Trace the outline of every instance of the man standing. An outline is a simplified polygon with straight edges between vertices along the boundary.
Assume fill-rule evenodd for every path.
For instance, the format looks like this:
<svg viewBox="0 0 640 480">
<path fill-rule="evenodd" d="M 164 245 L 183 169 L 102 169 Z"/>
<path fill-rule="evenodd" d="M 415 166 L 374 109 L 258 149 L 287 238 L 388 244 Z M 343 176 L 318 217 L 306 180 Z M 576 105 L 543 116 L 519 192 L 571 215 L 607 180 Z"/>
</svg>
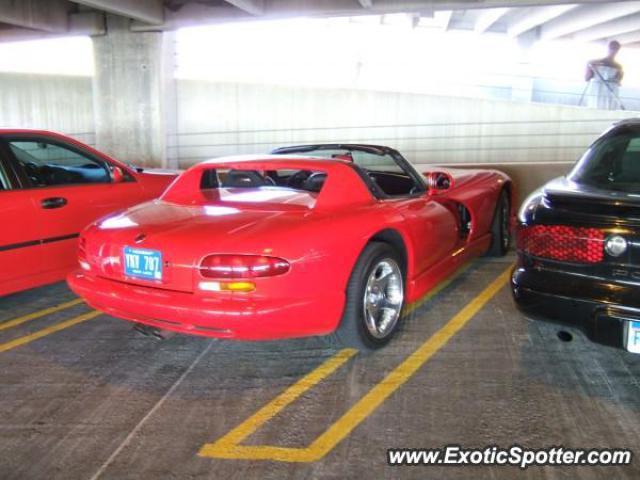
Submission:
<svg viewBox="0 0 640 480">
<path fill-rule="evenodd" d="M 594 108 L 611 110 L 623 108 L 622 104 L 619 98 L 619 88 L 624 74 L 622 66 L 614 60 L 621 47 L 619 42 L 614 40 L 609 43 L 608 48 L 608 55 L 601 59 L 590 61 L 587 65 L 585 80 L 589 82 L 587 97 L 587 106 Z"/>
</svg>

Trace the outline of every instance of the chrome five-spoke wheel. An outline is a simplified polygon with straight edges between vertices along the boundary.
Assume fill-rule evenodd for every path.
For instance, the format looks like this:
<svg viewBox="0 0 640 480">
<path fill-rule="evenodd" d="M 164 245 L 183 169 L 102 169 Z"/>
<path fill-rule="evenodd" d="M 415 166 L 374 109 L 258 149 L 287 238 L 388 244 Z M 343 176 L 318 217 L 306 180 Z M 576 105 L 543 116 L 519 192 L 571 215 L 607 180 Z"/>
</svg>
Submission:
<svg viewBox="0 0 640 480">
<path fill-rule="evenodd" d="M 383 339 L 393 331 L 401 313 L 404 298 L 402 273 L 396 261 L 390 258 L 384 258 L 376 263 L 368 277 L 364 293 L 363 304 L 365 325 L 370 335 L 378 339 Z"/>
</svg>

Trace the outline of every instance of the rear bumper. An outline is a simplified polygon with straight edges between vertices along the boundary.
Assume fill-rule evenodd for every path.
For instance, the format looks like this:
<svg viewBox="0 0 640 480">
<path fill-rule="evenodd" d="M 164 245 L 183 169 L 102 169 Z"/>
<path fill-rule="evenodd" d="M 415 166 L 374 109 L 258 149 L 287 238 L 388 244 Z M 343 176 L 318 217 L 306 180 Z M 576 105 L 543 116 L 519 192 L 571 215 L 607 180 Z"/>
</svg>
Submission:
<svg viewBox="0 0 640 480">
<path fill-rule="evenodd" d="M 344 294 L 320 294 L 313 299 L 285 298 L 277 299 L 261 298 L 253 294 L 221 292 L 208 295 L 171 291 L 119 282 L 89 275 L 79 270 L 68 275 L 67 281 L 71 289 L 85 300 L 92 307 L 115 317 L 164 329 L 195 335 L 243 340 L 266 340 L 329 334 L 337 327 L 344 307 Z"/>
<path fill-rule="evenodd" d="M 514 269 L 511 279 L 512 293 L 518 307 L 532 318 L 546 320 L 570 326 L 582 330 L 591 341 L 601 344 L 625 349 L 627 323 L 631 320 L 640 321 L 640 287 L 632 285 L 619 285 L 596 278 L 582 277 L 556 271 L 550 272 L 520 265 Z"/>
</svg>

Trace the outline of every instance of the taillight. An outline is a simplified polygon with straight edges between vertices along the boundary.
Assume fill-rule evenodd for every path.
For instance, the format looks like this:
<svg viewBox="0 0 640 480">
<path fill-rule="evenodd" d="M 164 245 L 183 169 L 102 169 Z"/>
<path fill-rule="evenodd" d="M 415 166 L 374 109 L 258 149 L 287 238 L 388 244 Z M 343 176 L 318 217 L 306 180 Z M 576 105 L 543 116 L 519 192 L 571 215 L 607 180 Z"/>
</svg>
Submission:
<svg viewBox="0 0 640 480">
<path fill-rule="evenodd" d="M 274 276 L 283 274 L 289 271 L 290 265 L 286 260 L 279 258 L 266 256 L 248 255 L 210 255 L 203 260 L 199 268 L 200 272 L 203 277 L 209 278 L 226 279 L 230 278 L 237 279 L 244 279 Z"/>
<path fill-rule="evenodd" d="M 559 225 L 533 225 L 519 228 L 517 234 L 517 245 L 519 250 L 534 256 L 568 262 L 594 264 L 602 261 L 604 257 L 604 239 L 605 235 L 602 230 L 595 228 L 575 227 Z"/>
<path fill-rule="evenodd" d="M 86 260 L 86 239 L 80 236 L 78 244 L 78 260 L 81 268 L 87 271 L 91 270 L 90 264 Z"/>
</svg>

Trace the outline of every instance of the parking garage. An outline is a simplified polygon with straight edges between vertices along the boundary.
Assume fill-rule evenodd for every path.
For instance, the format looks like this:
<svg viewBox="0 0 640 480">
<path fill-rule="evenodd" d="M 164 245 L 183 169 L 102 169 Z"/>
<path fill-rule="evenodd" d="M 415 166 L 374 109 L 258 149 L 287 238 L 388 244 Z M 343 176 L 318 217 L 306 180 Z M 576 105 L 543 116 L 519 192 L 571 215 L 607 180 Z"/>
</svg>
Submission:
<svg viewBox="0 0 640 480">
<path fill-rule="evenodd" d="M 634 258 L 617 264 L 603 308 L 621 327 L 599 344 L 592 329 L 572 324 L 582 310 L 563 310 L 560 324 L 517 307 L 512 273 L 523 266 L 519 208 L 538 187 L 569 172 L 594 141 L 614 123 L 631 118 L 621 128 L 635 129 L 639 101 L 640 1 L 361 1 L 290 2 L 285 0 L 167 1 L 0 1 L 0 260 L 0 473 L 3 478 L 637 478 L 640 439 L 639 362 L 631 340 L 637 312 L 615 292 L 635 287 Z M 633 207 L 617 196 L 615 231 L 605 227 L 598 244 L 604 260 L 633 245 Z M 625 75 L 595 91 L 583 72 L 607 54 L 613 40 Z M 387 302 L 372 337 L 363 342 L 339 327 L 364 308 L 365 329 L 381 297 Z M 287 286 L 286 296 L 266 285 L 259 268 L 273 271 L 274 280 L 295 274 L 303 263 L 303 275 Z M 242 331 L 197 319 L 221 314 L 252 319 Z M 197 250 L 196 293 L 180 254 Z M 553 449 L 572 454 L 605 453 L 588 463 L 553 457 Z M 375 271 L 395 268 L 401 283 L 379 283 Z M 509 227 L 504 254 L 495 244 L 502 218 Z M 215 244 L 207 263 L 195 246 L 200 240 Z M 143 294 L 136 310 L 118 299 Z M 362 247 L 360 226 L 377 233 Z M 450 462 L 425 454 L 449 449 Z M 496 461 L 500 451 L 516 452 L 513 461 Z M 203 161 L 211 166 L 200 178 L 193 173 Z M 232 219 L 241 212 L 250 217 L 239 227 Z M 632 139 L 623 158 L 636 158 Z M 601 204 L 575 216 L 600 213 Z M 299 165 L 312 165 L 296 182 Z M 608 109 L 596 102 L 598 94 L 608 98 Z M 240 266 L 252 275 L 232 277 Z M 191 297 L 205 298 L 192 309 Z M 388 323 L 394 338 L 383 338 Z M 146 215 L 141 202 L 156 209 Z"/>
</svg>

